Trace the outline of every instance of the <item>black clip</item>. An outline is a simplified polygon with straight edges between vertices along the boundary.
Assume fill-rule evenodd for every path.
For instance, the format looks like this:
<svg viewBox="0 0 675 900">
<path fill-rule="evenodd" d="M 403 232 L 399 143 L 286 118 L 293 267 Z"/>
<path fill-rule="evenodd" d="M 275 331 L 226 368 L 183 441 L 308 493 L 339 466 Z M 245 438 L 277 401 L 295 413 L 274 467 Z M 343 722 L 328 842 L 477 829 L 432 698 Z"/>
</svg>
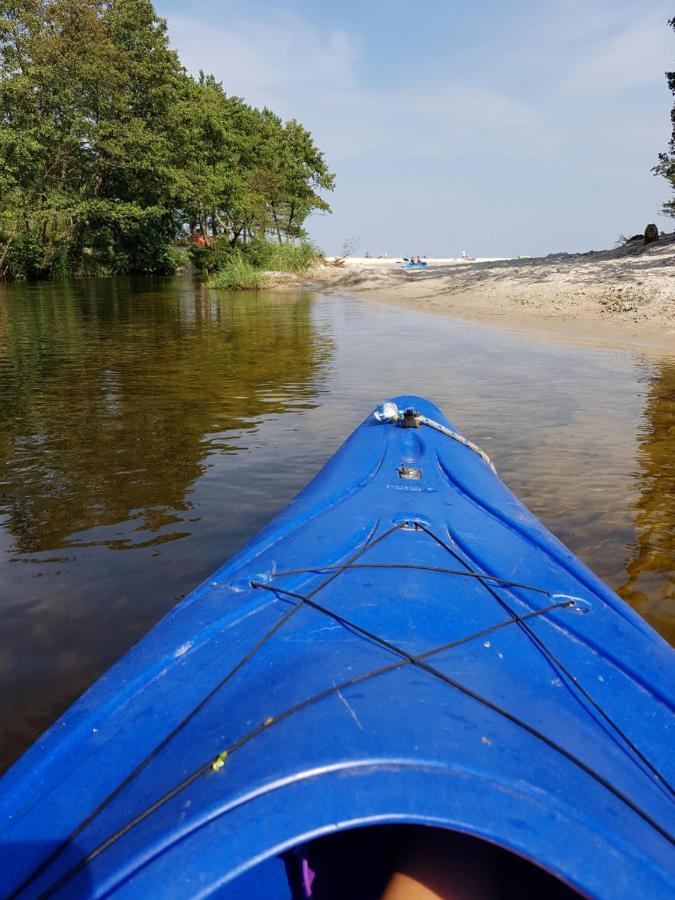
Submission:
<svg viewBox="0 0 675 900">
<path fill-rule="evenodd" d="M 420 413 L 412 408 L 407 408 L 403 414 L 403 421 L 402 426 L 405 428 L 420 428 Z"/>
</svg>

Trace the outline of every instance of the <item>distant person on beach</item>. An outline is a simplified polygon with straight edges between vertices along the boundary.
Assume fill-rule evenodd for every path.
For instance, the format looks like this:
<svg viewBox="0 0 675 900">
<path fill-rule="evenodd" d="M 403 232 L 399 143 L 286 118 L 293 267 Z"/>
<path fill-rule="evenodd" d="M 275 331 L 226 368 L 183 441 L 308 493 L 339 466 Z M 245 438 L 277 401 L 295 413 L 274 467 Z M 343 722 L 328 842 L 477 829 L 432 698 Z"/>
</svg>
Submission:
<svg viewBox="0 0 675 900">
<path fill-rule="evenodd" d="M 467 261 L 468 261 L 470 257 L 469 254 L 468 250 L 465 249 L 461 251 L 461 256 L 462 260 Z"/>
</svg>

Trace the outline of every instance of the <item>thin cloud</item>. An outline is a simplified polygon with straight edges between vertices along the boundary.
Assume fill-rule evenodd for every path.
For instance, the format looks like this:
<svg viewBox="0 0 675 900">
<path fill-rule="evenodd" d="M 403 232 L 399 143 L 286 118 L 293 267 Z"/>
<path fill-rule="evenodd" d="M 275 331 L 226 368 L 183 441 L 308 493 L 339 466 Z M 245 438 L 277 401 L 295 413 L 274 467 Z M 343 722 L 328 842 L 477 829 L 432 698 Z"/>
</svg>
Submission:
<svg viewBox="0 0 675 900">
<path fill-rule="evenodd" d="M 664 83 L 663 71 L 672 65 L 673 51 L 672 32 L 666 27 L 663 17 L 653 17 L 649 19 L 637 21 L 619 32 L 593 41 L 585 49 L 584 55 L 571 69 L 561 84 L 562 91 L 587 95 L 598 95 L 619 94 L 633 88 Z"/>
<path fill-rule="evenodd" d="M 362 50 L 359 39 L 345 31 L 316 28 L 297 16 L 277 13 L 272 23 L 243 19 L 230 24 L 226 31 L 180 16 L 169 16 L 171 39 L 187 69 L 195 73 L 202 67 L 213 73 L 229 93 L 242 96 L 256 105 L 268 105 L 284 116 L 299 118 L 309 128 L 333 161 L 349 160 L 382 152 L 400 154 L 404 159 L 437 157 L 450 152 L 464 152 L 498 137 L 503 151 L 525 144 L 529 147 L 542 133 L 538 116 L 524 103 L 492 89 L 467 84 L 440 82 L 423 92 L 410 89 L 390 90 L 371 90 L 360 84 L 359 63 Z"/>
<path fill-rule="evenodd" d="M 297 118 L 310 130 L 337 176 L 337 189 L 330 198 L 334 216 L 311 218 L 310 231 L 328 253 L 338 248 L 346 234 L 359 233 L 371 250 L 416 247 L 420 228 L 432 238 L 424 251 L 441 253 L 467 246 L 488 256 L 522 252 L 521 240 L 529 241 L 527 252 L 609 245 L 620 231 L 637 231 L 656 216 L 668 189 L 649 172 L 668 139 L 669 98 L 662 72 L 672 66 L 672 31 L 666 25 L 665 5 L 655 3 L 646 14 L 632 2 L 572 0 L 559 0 L 523 19 L 518 19 L 480 45 L 462 47 L 462 69 L 453 63 L 452 50 L 417 69 L 415 85 L 371 78 L 378 61 L 377 34 L 357 33 L 358 19 L 345 15 L 349 28 L 326 18 L 269 9 L 256 19 L 251 12 L 230 9 L 224 21 L 168 13 L 169 34 L 186 67 L 195 74 L 202 68 L 222 81 L 226 91 L 260 107 L 266 105 L 285 118 Z"/>
<path fill-rule="evenodd" d="M 227 27 L 214 27 L 207 22 L 179 15 L 167 15 L 171 41 L 187 69 L 195 73 L 204 68 L 222 81 L 228 93 L 241 96 L 257 105 L 271 105 L 297 91 L 304 91 L 308 85 L 316 92 L 334 86 L 349 86 L 353 81 L 358 39 L 341 29 L 317 29 L 299 16 L 279 11 L 261 20 L 244 17 L 229 19 Z"/>
</svg>

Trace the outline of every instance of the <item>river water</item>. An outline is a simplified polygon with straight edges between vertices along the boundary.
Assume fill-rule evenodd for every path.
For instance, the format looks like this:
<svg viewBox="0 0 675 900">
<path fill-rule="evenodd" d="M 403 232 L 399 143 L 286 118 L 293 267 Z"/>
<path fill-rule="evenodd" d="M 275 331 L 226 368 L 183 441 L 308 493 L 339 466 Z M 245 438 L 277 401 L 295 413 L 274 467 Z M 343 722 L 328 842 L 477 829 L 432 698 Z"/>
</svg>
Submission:
<svg viewBox="0 0 675 900">
<path fill-rule="evenodd" d="M 313 294 L 230 294 L 211 291 L 188 279 L 114 280 L 0 288 L 0 765 L 6 765 L 179 599 L 265 524 L 309 479 L 378 402 L 399 393 L 422 393 L 439 404 L 456 426 L 490 453 L 505 481 L 546 525 L 669 639 L 675 639 L 675 357 L 649 358 L 622 348 L 561 345 L 543 339 L 369 301 Z"/>
</svg>

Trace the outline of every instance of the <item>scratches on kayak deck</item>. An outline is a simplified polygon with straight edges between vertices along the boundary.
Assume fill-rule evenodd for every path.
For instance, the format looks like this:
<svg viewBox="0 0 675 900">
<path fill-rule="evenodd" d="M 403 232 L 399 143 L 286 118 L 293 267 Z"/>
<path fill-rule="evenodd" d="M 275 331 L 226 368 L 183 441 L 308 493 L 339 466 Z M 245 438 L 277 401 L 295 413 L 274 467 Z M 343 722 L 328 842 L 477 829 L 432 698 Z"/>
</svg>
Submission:
<svg viewBox="0 0 675 900">
<path fill-rule="evenodd" d="M 344 696 L 341 690 L 337 686 L 336 682 L 333 680 L 333 685 L 336 690 L 337 695 L 348 711 L 350 715 L 360 730 L 364 731 L 365 730 L 363 725 L 359 719 L 356 713 Z"/>
<path fill-rule="evenodd" d="M 336 637 L 341 638 L 343 635 L 336 635 L 336 632 L 346 631 L 340 624 L 333 622 L 329 622 L 317 626 L 310 630 L 298 632 L 291 632 L 284 635 L 280 636 L 279 640 L 286 644 L 297 644 L 306 645 L 310 643 L 328 641 L 334 641 Z M 351 637 L 347 633 L 346 638 Z"/>
</svg>

